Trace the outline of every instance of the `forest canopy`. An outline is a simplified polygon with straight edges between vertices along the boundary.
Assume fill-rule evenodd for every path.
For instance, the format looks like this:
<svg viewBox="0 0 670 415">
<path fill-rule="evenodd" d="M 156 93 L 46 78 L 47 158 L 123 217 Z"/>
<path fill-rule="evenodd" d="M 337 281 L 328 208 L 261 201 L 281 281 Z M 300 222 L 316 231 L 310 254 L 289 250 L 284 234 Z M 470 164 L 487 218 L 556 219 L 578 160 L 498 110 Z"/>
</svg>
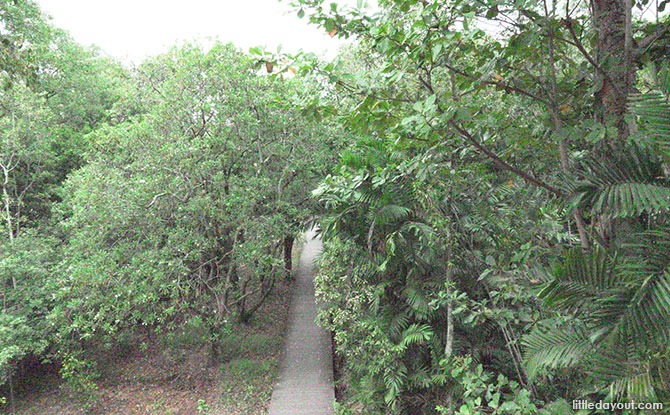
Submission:
<svg viewBox="0 0 670 415">
<path fill-rule="evenodd" d="M 667 2 L 620 0 L 562 1 L 380 0 L 375 11 L 316 0 L 294 0 L 295 12 L 333 36 L 356 39 L 330 63 L 309 54 L 278 55 L 218 42 L 210 48 L 185 43 L 130 70 L 97 50 L 84 48 L 45 20 L 34 2 L 4 0 L 0 9 L 0 218 L 0 384 L 9 389 L 28 358 L 60 362 L 62 376 L 81 391 L 95 390 L 95 358 L 142 333 L 164 334 L 196 321 L 207 333 L 204 339 L 213 362 L 220 360 L 233 322 L 247 323 L 290 273 L 293 242 L 302 231 L 318 221 L 325 244 L 315 288 L 322 306 L 319 323 L 333 332 L 339 372 L 341 414 L 573 414 L 572 401 L 659 402 L 670 408 L 670 71 L 668 17 L 643 20 L 634 10 L 655 7 L 662 12 Z"/>
</svg>

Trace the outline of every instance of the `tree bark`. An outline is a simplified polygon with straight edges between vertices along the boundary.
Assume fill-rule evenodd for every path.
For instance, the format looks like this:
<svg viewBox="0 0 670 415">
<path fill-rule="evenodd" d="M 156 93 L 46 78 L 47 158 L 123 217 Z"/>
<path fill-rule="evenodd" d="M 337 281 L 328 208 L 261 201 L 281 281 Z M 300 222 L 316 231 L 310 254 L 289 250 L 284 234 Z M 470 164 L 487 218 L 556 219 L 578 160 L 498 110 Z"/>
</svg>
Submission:
<svg viewBox="0 0 670 415">
<path fill-rule="evenodd" d="M 616 126 L 618 133 L 618 137 L 608 137 L 607 143 L 616 148 L 628 137 L 629 131 L 624 118 L 627 112 L 627 100 L 635 81 L 635 68 L 632 64 L 631 43 L 628 20 L 629 12 L 626 7 L 631 3 L 626 0 L 591 0 L 591 10 L 594 28 L 597 34 L 596 61 L 602 71 L 596 71 L 596 82 L 603 85 L 595 94 L 596 118 L 603 124 Z"/>
<path fill-rule="evenodd" d="M 284 270 L 285 270 L 286 276 L 290 276 L 292 269 L 292 252 L 294 241 L 294 235 L 287 235 L 284 237 L 283 244 Z"/>
</svg>

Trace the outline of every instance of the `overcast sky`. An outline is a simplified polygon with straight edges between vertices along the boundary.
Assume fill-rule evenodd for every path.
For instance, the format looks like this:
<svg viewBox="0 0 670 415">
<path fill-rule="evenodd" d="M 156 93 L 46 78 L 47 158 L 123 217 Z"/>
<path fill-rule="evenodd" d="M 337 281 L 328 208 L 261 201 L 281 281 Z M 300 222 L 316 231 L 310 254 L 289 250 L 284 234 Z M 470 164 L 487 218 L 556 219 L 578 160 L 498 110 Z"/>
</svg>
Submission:
<svg viewBox="0 0 670 415">
<path fill-rule="evenodd" d="M 296 52 L 301 49 L 333 58 L 340 41 L 331 38 L 322 30 L 307 24 L 306 19 L 299 19 L 291 10 L 287 0 L 202 0 L 175 1 L 157 0 L 36 0 L 42 10 L 52 17 L 55 25 L 68 31 L 79 42 L 85 45 L 95 44 L 108 54 L 128 62 L 138 63 L 145 57 L 164 52 L 177 42 L 213 38 L 232 42 L 244 50 L 256 46 L 265 46 L 271 51 L 275 51 L 280 44 L 286 52 Z"/>
<path fill-rule="evenodd" d="M 255 46 L 265 46 L 272 52 L 281 44 L 286 52 L 297 52 L 300 48 L 327 57 L 334 57 L 338 46 L 343 42 L 335 38 L 330 38 L 323 30 L 307 24 L 306 19 L 299 19 L 291 11 L 288 0 L 146 0 L 36 0 L 43 10 L 52 17 L 55 25 L 69 31 L 76 40 L 85 45 L 95 44 L 107 53 L 124 61 L 138 63 L 145 57 L 162 53 L 179 41 L 207 40 L 215 38 L 225 42 L 230 41 L 245 50 Z M 355 5 L 358 0 L 330 0 L 340 4 Z M 650 10 L 646 10 L 647 18 L 655 18 Z M 376 5 L 376 0 L 367 2 Z M 485 24 L 485 29 L 492 29 Z"/>
</svg>

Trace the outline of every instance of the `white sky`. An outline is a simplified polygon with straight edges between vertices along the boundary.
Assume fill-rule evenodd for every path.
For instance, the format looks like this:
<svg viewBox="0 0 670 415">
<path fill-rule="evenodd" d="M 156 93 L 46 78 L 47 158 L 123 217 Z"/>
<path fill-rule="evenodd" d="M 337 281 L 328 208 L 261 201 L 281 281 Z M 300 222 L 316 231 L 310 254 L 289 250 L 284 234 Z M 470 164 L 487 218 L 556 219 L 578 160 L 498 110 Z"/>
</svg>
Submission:
<svg viewBox="0 0 670 415">
<path fill-rule="evenodd" d="M 280 44 L 285 52 L 296 52 L 301 49 L 327 57 L 334 57 L 338 46 L 342 43 L 318 28 L 307 23 L 307 18 L 299 19 L 291 10 L 287 0 L 280 2 L 276 0 L 114 0 L 36 0 L 42 10 L 52 17 L 54 25 L 66 30 L 80 43 L 87 46 L 95 44 L 108 54 L 127 62 L 139 63 L 143 58 L 165 52 L 173 45 L 181 41 L 206 41 L 213 38 L 226 42 L 231 41 L 238 47 L 247 50 L 251 47 L 264 46 L 273 53 Z"/>
</svg>

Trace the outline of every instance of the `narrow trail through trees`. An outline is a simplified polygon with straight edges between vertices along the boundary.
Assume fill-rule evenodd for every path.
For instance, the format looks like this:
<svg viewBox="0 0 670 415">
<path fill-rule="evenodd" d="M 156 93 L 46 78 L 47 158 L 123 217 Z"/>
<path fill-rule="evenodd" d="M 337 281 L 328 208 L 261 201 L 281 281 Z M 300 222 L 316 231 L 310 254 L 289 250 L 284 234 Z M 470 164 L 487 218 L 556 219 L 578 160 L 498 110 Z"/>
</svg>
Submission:
<svg viewBox="0 0 670 415">
<path fill-rule="evenodd" d="M 315 233 L 311 231 L 306 233 L 306 241 L 301 256 L 289 316 L 289 324 L 284 347 L 278 382 L 274 388 L 269 411 L 269 415 L 333 415 L 334 392 L 331 341 L 329 334 L 315 323 L 317 311 L 313 281 L 313 261 L 320 251 L 322 245 L 320 240 L 314 238 Z"/>
</svg>

